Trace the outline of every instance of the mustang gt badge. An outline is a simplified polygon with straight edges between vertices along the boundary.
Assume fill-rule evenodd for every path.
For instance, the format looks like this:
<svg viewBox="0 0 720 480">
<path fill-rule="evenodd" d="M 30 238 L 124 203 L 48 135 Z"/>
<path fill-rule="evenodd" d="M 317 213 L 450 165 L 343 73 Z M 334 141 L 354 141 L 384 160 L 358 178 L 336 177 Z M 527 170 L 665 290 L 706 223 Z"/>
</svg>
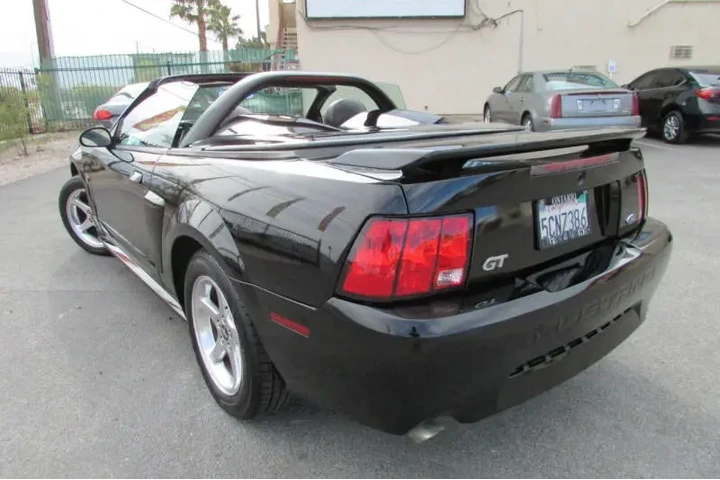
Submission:
<svg viewBox="0 0 720 480">
<path fill-rule="evenodd" d="M 501 255 L 488 257 L 484 262 L 482 266 L 483 270 L 488 271 L 492 271 L 503 267 L 505 259 L 506 259 L 510 256 L 507 254 L 503 254 Z"/>
</svg>

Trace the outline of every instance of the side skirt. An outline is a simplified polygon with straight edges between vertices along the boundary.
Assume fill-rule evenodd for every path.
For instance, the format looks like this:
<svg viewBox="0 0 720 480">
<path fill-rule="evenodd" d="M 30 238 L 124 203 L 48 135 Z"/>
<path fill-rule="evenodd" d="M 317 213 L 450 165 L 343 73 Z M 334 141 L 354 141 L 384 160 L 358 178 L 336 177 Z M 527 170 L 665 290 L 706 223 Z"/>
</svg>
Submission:
<svg viewBox="0 0 720 480">
<path fill-rule="evenodd" d="M 134 273 L 163 300 L 184 320 L 187 321 L 185 314 L 178 301 L 171 295 L 157 282 L 139 266 L 121 249 L 115 245 L 103 240 L 104 244 L 109 251 L 123 263 Z"/>
</svg>

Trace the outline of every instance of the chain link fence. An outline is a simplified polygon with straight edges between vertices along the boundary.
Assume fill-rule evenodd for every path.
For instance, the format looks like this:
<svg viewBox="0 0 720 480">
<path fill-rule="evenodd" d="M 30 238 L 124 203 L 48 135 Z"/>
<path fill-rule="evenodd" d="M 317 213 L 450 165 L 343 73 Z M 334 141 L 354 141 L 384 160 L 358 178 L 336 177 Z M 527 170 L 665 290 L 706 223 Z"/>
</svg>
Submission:
<svg viewBox="0 0 720 480">
<path fill-rule="evenodd" d="M 218 51 L 178 53 L 138 53 L 134 54 L 55 58 L 51 63 L 36 69 L 0 69 L 0 140 L 19 137 L 19 133 L 36 133 L 82 129 L 96 124 L 93 114 L 97 106 L 105 102 L 124 86 L 135 83 L 147 82 L 162 76 L 181 74 L 235 72 L 259 72 L 277 68 L 297 68 L 296 52 L 265 49 L 241 48 L 226 52 Z M 277 57 L 282 57 L 282 64 L 278 67 Z"/>
</svg>

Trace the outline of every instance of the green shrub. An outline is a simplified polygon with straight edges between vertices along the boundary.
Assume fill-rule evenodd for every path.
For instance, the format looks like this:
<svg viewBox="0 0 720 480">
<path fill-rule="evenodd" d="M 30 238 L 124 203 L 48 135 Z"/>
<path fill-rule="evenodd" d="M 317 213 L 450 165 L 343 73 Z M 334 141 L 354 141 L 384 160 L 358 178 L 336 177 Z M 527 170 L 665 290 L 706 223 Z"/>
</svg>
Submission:
<svg viewBox="0 0 720 480">
<path fill-rule="evenodd" d="M 24 155 L 28 155 L 27 142 L 29 134 L 27 100 L 19 89 L 12 87 L 0 87 L 0 140 L 19 140 L 22 146 Z"/>
</svg>

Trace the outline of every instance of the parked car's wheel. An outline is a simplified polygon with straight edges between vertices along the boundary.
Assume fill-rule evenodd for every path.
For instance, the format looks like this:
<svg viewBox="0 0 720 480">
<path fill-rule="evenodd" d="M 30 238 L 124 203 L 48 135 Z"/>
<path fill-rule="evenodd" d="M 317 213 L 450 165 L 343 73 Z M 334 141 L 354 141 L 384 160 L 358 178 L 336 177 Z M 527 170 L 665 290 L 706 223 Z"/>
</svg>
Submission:
<svg viewBox="0 0 720 480">
<path fill-rule="evenodd" d="M 80 247 L 90 253 L 98 255 L 109 255 L 109 251 L 99 239 L 97 229 L 83 181 L 79 176 L 74 176 L 66 182 L 60 190 L 59 199 L 59 209 L 63 224 L 71 237 Z"/>
<path fill-rule="evenodd" d="M 662 125 L 662 135 L 664 140 L 668 143 L 678 144 L 683 143 L 687 140 L 687 135 L 685 128 L 684 119 L 682 113 L 676 110 L 673 110 L 664 117 Z"/>
<path fill-rule="evenodd" d="M 534 124 L 532 118 L 532 116 L 528 113 L 527 113 L 522 117 L 521 121 L 521 125 L 528 131 L 534 131 Z"/>
<path fill-rule="evenodd" d="M 491 110 L 489 105 L 485 105 L 483 113 L 483 121 L 487 123 L 488 123 L 492 121 L 492 117 Z"/>
<path fill-rule="evenodd" d="M 195 354 L 206 383 L 215 400 L 226 412 L 240 419 L 251 419 L 259 414 L 270 413 L 286 405 L 290 399 L 283 380 L 264 349 L 245 305 L 218 263 L 208 252 L 201 250 L 193 256 L 186 271 L 184 287 L 185 309 Z"/>
</svg>

